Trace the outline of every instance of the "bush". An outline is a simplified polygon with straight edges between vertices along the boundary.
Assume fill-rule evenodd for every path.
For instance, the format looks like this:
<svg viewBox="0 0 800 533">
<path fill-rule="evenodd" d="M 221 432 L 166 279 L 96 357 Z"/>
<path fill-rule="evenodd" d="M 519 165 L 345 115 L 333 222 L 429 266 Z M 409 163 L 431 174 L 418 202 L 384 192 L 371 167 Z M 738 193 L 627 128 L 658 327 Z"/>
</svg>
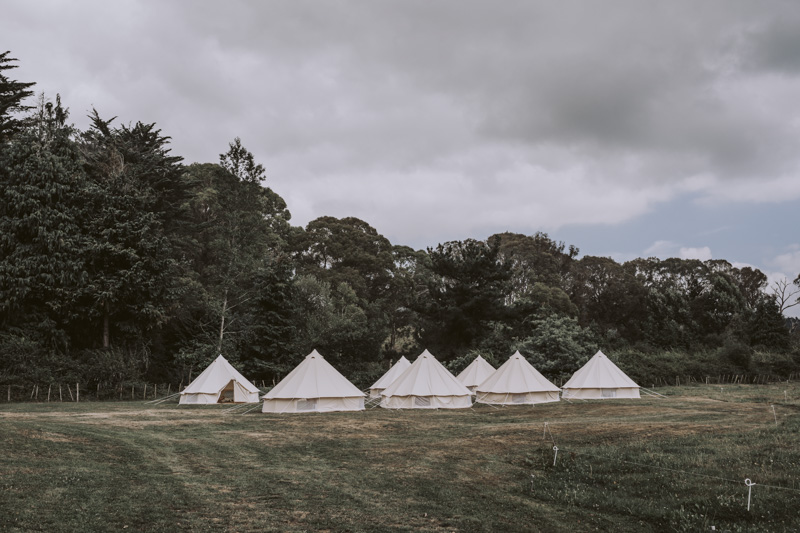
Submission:
<svg viewBox="0 0 800 533">
<path fill-rule="evenodd" d="M 719 351 L 719 356 L 722 361 L 726 361 L 734 365 L 742 371 L 746 372 L 750 369 L 750 365 L 753 349 L 749 346 L 740 342 L 728 338 Z"/>
<path fill-rule="evenodd" d="M 539 371 L 552 380 L 567 378 L 582 366 L 598 349 L 597 337 L 589 330 L 582 328 L 574 318 L 562 316 L 550 316 L 533 322 L 533 331 L 529 336 L 518 343 L 516 347 L 531 363 Z"/>
<path fill-rule="evenodd" d="M 9 334 L 0 336 L 0 381 L 10 384 L 18 384 L 41 383 L 78 380 L 85 372 L 81 365 L 76 361 L 69 357 L 55 353 L 38 343 L 22 335 Z"/>
</svg>

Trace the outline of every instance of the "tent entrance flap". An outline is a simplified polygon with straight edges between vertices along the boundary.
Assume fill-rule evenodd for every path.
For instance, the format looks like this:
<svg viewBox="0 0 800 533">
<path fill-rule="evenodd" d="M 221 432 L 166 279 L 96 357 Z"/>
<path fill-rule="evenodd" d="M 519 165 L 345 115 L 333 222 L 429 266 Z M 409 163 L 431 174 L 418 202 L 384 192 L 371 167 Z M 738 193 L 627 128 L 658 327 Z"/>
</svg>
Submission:
<svg viewBox="0 0 800 533">
<path fill-rule="evenodd" d="M 233 403 L 235 400 L 235 381 L 231 379 L 226 385 L 220 392 L 217 404 L 218 403 Z"/>
</svg>

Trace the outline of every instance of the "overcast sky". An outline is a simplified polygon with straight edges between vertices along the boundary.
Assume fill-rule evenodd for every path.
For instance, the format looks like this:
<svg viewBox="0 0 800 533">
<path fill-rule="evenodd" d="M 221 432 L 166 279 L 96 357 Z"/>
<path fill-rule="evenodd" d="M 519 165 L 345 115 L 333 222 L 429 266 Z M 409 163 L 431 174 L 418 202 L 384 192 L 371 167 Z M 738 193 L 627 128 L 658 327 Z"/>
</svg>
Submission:
<svg viewBox="0 0 800 533">
<path fill-rule="evenodd" d="M 323 215 L 360 217 L 394 242 L 420 248 L 455 239 L 482 238 L 503 230 L 530 234 L 540 230 L 580 248 L 583 254 L 606 255 L 621 261 L 640 256 L 712 258 L 757 266 L 774 278 L 800 274 L 800 5 L 795 1 L 482 1 L 214 1 L 4 1 L 0 21 L 0 47 L 21 61 L 12 78 L 37 82 L 36 90 L 52 97 L 59 92 L 76 125 L 85 128 L 90 109 L 123 122 L 154 122 L 173 139 L 173 152 L 191 162 L 215 162 L 236 135 L 267 169 L 267 184 L 286 199 L 297 225 Z"/>
</svg>

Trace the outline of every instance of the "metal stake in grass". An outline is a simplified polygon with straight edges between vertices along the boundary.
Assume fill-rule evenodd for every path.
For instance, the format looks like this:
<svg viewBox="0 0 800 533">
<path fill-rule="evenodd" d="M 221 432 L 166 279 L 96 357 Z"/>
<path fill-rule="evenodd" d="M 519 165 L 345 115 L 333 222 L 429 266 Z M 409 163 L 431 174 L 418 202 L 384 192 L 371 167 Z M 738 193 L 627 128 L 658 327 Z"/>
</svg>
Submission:
<svg viewBox="0 0 800 533">
<path fill-rule="evenodd" d="M 771 405 L 774 418 L 776 426 L 778 425 L 777 420 L 775 409 L 774 403 L 773 405 Z"/>
<path fill-rule="evenodd" d="M 748 488 L 748 493 L 747 508 L 748 512 L 750 510 L 751 494 L 752 486 L 757 485 L 748 478 L 745 479 L 745 484 Z"/>
<path fill-rule="evenodd" d="M 554 461 L 553 465 L 555 468 L 556 464 L 558 451 L 558 447 L 554 445 L 553 447 L 554 453 Z"/>
</svg>

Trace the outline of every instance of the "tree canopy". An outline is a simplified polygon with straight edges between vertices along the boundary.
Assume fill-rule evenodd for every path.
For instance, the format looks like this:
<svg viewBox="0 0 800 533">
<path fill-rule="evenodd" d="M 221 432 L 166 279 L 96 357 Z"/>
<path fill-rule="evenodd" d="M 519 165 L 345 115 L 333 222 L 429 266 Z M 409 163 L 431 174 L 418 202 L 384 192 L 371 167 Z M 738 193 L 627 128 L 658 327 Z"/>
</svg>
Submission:
<svg viewBox="0 0 800 533">
<path fill-rule="evenodd" d="M 607 257 L 581 256 L 577 247 L 552 240 L 546 233 L 499 233 L 486 239 L 463 239 L 420 250 L 393 243 L 368 222 L 354 217 L 319 216 L 302 227 L 292 225 L 287 202 L 269 186 L 269 174 L 237 136 L 215 163 L 188 163 L 171 153 L 170 138 L 153 123 L 122 123 L 93 111 L 86 131 L 75 129 L 59 96 L 27 105 L 33 83 L 14 82 L 5 74 L 16 66 L 8 52 L 0 54 L 0 380 L 15 382 L 71 378 L 118 383 L 146 379 L 185 382 L 221 352 L 251 378 L 273 380 L 285 374 L 310 351 L 316 348 L 346 373 L 365 382 L 376 377 L 401 355 L 414 357 L 426 347 L 455 369 L 478 353 L 499 364 L 517 348 L 549 378 L 566 377 L 599 348 L 645 359 L 652 353 L 681 351 L 697 364 L 744 370 L 776 353 L 770 372 L 800 371 L 800 329 L 781 315 L 796 299 L 788 279 L 779 291 L 767 295 L 767 275 L 752 267 L 739 268 L 724 260 L 638 258 L 622 263 Z"/>
</svg>

